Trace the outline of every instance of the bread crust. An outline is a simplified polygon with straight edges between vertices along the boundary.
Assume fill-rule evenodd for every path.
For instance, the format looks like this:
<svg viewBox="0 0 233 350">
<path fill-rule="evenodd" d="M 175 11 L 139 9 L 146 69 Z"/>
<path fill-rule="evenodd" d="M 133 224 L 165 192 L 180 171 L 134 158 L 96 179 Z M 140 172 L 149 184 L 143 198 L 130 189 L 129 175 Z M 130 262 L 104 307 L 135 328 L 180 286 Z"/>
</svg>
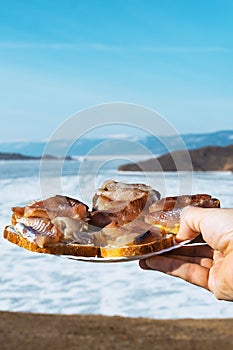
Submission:
<svg viewBox="0 0 233 350">
<path fill-rule="evenodd" d="M 101 256 L 104 258 L 115 257 L 125 257 L 140 256 L 145 255 L 151 253 L 157 252 L 164 249 L 168 248 L 174 245 L 175 243 L 174 235 L 172 234 L 168 234 L 170 235 L 164 235 L 162 238 L 149 243 L 138 245 L 131 245 L 123 247 L 114 247 L 110 246 L 104 247 L 100 247 Z"/>
<path fill-rule="evenodd" d="M 90 245 L 70 244 L 60 242 L 52 244 L 49 244 L 44 247 L 43 248 L 25 238 L 20 235 L 15 231 L 11 229 L 13 226 L 6 226 L 4 230 L 4 238 L 13 243 L 23 248 L 33 252 L 40 253 L 58 255 L 86 256 L 87 257 L 96 257 L 94 256 L 100 257 L 100 248 L 95 246 Z"/>
</svg>

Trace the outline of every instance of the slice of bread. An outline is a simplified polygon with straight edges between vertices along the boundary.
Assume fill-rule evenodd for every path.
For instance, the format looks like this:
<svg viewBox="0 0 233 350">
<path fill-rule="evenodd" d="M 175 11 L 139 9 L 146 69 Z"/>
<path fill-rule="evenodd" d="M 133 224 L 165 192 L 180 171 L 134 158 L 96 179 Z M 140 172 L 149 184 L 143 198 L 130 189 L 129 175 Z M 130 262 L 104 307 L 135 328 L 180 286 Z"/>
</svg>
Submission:
<svg viewBox="0 0 233 350">
<path fill-rule="evenodd" d="M 100 251 L 101 257 L 105 258 L 122 257 L 127 257 L 138 256 L 138 257 L 157 252 L 175 245 L 175 239 L 173 234 L 166 234 L 161 237 L 161 238 L 148 243 L 143 244 L 131 245 L 121 247 L 117 247 L 111 246 L 100 247 Z"/>
<path fill-rule="evenodd" d="M 13 226 L 6 226 L 4 230 L 4 238 L 13 243 L 23 248 L 33 252 L 40 253 L 58 255 L 84 256 L 87 257 L 100 257 L 100 248 L 96 246 L 90 245 L 84 245 L 72 243 L 68 243 L 60 242 L 49 244 L 43 247 L 40 247 L 35 243 L 31 241 L 27 238 L 22 236 Z"/>
</svg>

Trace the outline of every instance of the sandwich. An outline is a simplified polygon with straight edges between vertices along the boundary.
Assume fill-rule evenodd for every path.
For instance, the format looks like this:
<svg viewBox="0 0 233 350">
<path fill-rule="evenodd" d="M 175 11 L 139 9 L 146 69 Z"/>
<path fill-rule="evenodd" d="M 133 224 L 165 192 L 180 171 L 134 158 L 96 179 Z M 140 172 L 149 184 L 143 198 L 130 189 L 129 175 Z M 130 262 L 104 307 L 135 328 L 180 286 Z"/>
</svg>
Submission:
<svg viewBox="0 0 233 350">
<path fill-rule="evenodd" d="M 98 247 L 94 246 L 91 233 L 88 230 L 88 206 L 76 199 L 61 195 L 57 195 L 46 199 L 32 202 L 24 207 L 12 207 L 12 225 L 6 227 L 4 231 L 4 237 L 11 242 L 19 246 L 32 251 L 40 253 L 48 253 L 58 255 L 76 255 L 93 256 L 98 255 Z"/>
<path fill-rule="evenodd" d="M 42 200 L 32 202 L 23 207 L 12 207 L 12 224 L 5 227 L 4 236 L 7 240 L 19 246 L 34 252 L 69 256 L 107 258 L 107 259 L 139 257 L 157 252 L 176 245 L 175 236 L 178 231 L 182 209 L 189 204 L 202 207 L 219 207 L 220 203 L 218 199 L 213 198 L 208 194 L 189 195 L 161 198 L 159 192 L 143 184 L 127 184 L 110 180 L 105 182 L 94 194 L 91 211 L 85 203 L 71 197 L 59 195 Z"/>
<path fill-rule="evenodd" d="M 183 208 L 189 205 L 201 207 L 206 208 L 220 208 L 220 202 L 218 199 L 214 198 L 207 194 L 197 194 L 195 195 L 185 195 L 170 197 L 163 198 L 152 204 L 149 208 L 149 213 L 146 214 L 144 218 L 145 222 L 156 227 L 161 228 L 164 232 L 169 233 L 177 234 L 179 230 L 180 224 L 181 213 Z"/>
</svg>

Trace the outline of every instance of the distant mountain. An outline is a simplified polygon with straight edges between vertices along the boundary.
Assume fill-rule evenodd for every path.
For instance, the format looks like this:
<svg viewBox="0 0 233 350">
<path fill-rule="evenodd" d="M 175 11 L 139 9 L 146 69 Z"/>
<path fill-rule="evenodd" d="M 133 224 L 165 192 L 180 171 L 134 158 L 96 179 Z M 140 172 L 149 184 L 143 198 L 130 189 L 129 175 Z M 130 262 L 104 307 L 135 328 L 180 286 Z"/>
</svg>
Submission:
<svg viewBox="0 0 233 350">
<path fill-rule="evenodd" d="M 228 146 L 208 146 L 195 149 L 189 151 L 189 154 L 191 162 L 187 159 L 186 155 L 186 151 L 182 150 L 171 152 L 173 153 L 168 153 L 156 158 L 152 158 L 145 161 L 134 163 L 124 164 L 118 167 L 118 170 L 125 171 L 178 171 L 188 171 L 192 170 L 197 171 L 233 171 L 233 144 Z"/>
<path fill-rule="evenodd" d="M 51 155 L 43 155 L 43 157 L 32 156 L 26 155 L 19 153 L 18 153 L 0 152 L 0 160 L 39 160 L 43 158 L 43 159 L 48 160 L 59 160 L 62 159 Z M 67 160 L 72 160 L 72 158 L 68 156 L 63 159 Z"/>
<path fill-rule="evenodd" d="M 39 159 L 39 157 L 29 156 L 24 155 L 19 153 L 10 153 L 0 152 L 0 160 L 35 160 Z"/>
<path fill-rule="evenodd" d="M 49 148 L 49 154 L 56 156 L 64 156 L 64 150 L 68 150 L 66 156 L 72 156 L 76 155 L 81 156 L 86 154 L 91 151 L 96 155 L 127 154 L 136 154 L 150 152 L 154 154 L 159 155 L 184 148 L 193 149 L 208 146 L 225 146 L 233 144 L 233 130 L 228 131 L 220 131 L 212 133 L 196 134 L 187 134 L 181 135 L 184 144 L 180 144 L 180 137 L 176 136 L 162 137 L 158 138 L 151 136 L 134 139 L 136 138 L 129 139 L 127 144 L 124 140 L 118 139 L 99 138 L 97 139 L 81 138 L 70 146 L 70 140 L 60 140 L 51 142 Z M 11 153 L 20 153 L 28 156 L 41 157 L 46 146 L 46 142 L 41 141 L 35 142 L 23 142 L 0 142 L 0 152 Z"/>
<path fill-rule="evenodd" d="M 228 130 L 226 131 L 221 131 L 210 133 L 190 134 L 186 134 L 182 135 L 183 140 L 186 145 L 187 149 L 194 149 L 206 146 L 226 146 L 232 144 L 233 144 L 233 130 Z"/>
</svg>

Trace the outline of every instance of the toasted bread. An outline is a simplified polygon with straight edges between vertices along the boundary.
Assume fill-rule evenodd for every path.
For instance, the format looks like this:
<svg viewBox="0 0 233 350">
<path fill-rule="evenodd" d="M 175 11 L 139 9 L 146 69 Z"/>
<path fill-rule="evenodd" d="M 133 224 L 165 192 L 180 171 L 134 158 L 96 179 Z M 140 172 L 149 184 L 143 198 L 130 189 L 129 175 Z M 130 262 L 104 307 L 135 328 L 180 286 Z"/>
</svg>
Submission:
<svg viewBox="0 0 233 350">
<path fill-rule="evenodd" d="M 175 241 L 174 236 L 173 234 L 166 234 L 168 235 L 163 235 L 161 238 L 148 243 L 142 244 L 137 244 L 120 247 L 109 246 L 101 247 L 100 248 L 100 253 L 101 257 L 105 258 L 114 257 L 121 257 L 142 256 L 160 251 L 166 248 L 168 248 L 174 245 L 175 245 Z"/>
<path fill-rule="evenodd" d="M 61 255 L 82 256 L 91 257 L 100 256 L 100 248 L 92 245 L 84 245 L 72 243 L 68 243 L 60 242 L 49 244 L 43 247 L 38 246 L 37 244 L 33 242 L 28 240 L 28 238 L 21 236 L 17 230 L 12 226 L 6 226 L 4 230 L 4 238 L 13 243 L 23 248 L 33 252 L 40 253 L 57 255 Z"/>
</svg>

